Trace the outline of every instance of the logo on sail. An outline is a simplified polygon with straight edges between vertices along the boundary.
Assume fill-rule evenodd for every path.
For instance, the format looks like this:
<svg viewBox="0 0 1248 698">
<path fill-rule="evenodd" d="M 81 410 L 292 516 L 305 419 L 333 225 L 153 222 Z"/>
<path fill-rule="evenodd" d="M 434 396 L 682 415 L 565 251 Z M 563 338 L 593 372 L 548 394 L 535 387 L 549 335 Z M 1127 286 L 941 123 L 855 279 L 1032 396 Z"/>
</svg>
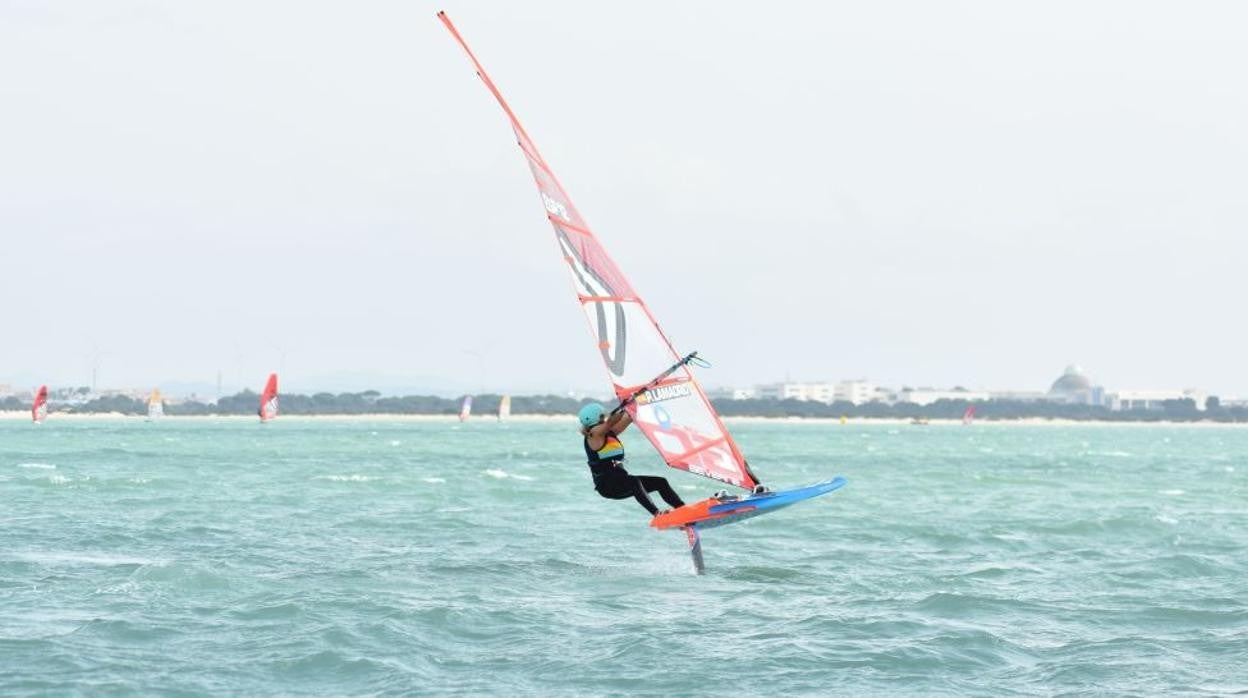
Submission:
<svg viewBox="0 0 1248 698">
<path fill-rule="evenodd" d="M 637 398 L 637 404 L 649 404 L 692 395 L 692 390 L 687 382 L 653 388 Z"/>
</svg>

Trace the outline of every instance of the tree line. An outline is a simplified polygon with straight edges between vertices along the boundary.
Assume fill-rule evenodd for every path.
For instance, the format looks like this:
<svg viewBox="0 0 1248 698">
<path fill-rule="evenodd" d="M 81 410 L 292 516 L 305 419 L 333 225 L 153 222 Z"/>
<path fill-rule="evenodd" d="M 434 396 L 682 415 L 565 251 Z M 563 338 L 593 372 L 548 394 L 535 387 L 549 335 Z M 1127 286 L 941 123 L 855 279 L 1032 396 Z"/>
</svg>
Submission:
<svg viewBox="0 0 1248 698">
<path fill-rule="evenodd" d="M 1224 407 L 1216 397 L 1210 397 L 1201 411 L 1191 399 L 1165 401 L 1160 409 L 1112 411 L 1108 407 L 1036 401 L 991 400 L 972 403 L 964 400 L 940 400 L 927 405 L 835 402 L 830 404 L 810 401 L 766 399 L 715 399 L 712 404 L 723 416 L 825 418 L 959 419 L 970 404 L 976 405 L 976 419 L 1007 420 L 1030 418 L 1122 422 L 1183 421 L 1248 422 L 1248 406 Z M 378 391 L 351 393 L 282 394 L 279 399 L 283 415 L 352 415 L 375 414 L 453 415 L 458 413 L 464 396 L 453 398 L 426 395 L 384 396 Z M 189 401 L 165 405 L 165 415 L 255 415 L 258 409 L 259 394 L 246 390 L 211 403 Z M 512 396 L 512 414 L 572 415 L 591 400 L 552 395 Z M 53 411 L 71 413 L 116 413 L 140 416 L 147 413 L 147 401 L 123 396 L 107 396 L 77 405 L 57 405 Z M 473 411 L 479 415 L 496 415 L 501 396 L 496 394 L 473 395 Z M 12 397 L 0 399 L 0 410 L 30 410 L 31 403 Z"/>
</svg>

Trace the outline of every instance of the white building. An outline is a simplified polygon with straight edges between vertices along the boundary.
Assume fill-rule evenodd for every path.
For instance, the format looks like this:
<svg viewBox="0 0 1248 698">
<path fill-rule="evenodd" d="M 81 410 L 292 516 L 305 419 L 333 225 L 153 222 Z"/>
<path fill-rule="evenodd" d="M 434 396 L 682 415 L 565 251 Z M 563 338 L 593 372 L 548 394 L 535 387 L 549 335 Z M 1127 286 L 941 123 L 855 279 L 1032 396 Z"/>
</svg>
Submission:
<svg viewBox="0 0 1248 698">
<path fill-rule="evenodd" d="M 835 392 L 835 386 L 827 383 L 790 383 L 789 382 L 756 386 L 754 392 L 756 398 L 765 399 L 813 401 L 830 403 L 834 400 Z"/>
<path fill-rule="evenodd" d="M 898 402 L 912 403 L 922 406 L 928 405 L 941 400 L 959 400 L 971 402 L 980 401 L 987 401 L 991 396 L 989 392 L 981 390 L 946 390 L 927 388 L 905 388 L 897 394 Z"/>
<path fill-rule="evenodd" d="M 994 400 L 1028 402 L 1040 402 L 1048 399 L 1048 393 L 1041 391 L 1007 390 L 994 390 L 989 392 L 990 398 Z"/>
<path fill-rule="evenodd" d="M 1136 410 L 1163 410 L 1165 401 L 1180 400 L 1193 400 L 1196 409 L 1204 410 L 1207 397 L 1205 392 L 1193 389 L 1183 390 L 1123 390 L 1111 392 L 1105 395 L 1106 403 L 1112 411 Z"/>
<path fill-rule="evenodd" d="M 833 400 L 847 402 L 857 405 L 877 400 L 877 386 L 866 380 L 842 380 L 835 385 Z"/>
</svg>

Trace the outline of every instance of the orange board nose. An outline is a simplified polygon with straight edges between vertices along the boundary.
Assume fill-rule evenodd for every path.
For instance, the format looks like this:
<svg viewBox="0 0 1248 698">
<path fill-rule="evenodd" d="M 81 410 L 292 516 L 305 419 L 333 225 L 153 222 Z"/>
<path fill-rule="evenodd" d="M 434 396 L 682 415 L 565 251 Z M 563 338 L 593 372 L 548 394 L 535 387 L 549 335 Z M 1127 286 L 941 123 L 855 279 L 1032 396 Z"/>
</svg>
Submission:
<svg viewBox="0 0 1248 698">
<path fill-rule="evenodd" d="M 654 516 L 650 525 L 656 529 L 679 528 L 711 518 L 715 518 L 709 511 L 712 506 L 722 503 L 713 497 Z"/>
</svg>

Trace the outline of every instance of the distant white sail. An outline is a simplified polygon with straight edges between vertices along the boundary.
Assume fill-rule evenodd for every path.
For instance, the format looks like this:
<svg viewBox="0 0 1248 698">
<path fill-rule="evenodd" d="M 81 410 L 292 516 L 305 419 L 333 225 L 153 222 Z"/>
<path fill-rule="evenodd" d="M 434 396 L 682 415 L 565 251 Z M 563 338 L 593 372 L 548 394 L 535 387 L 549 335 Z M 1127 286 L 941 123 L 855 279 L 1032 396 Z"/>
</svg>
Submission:
<svg viewBox="0 0 1248 698">
<path fill-rule="evenodd" d="M 464 422 L 470 418 L 472 407 L 473 397 L 470 395 L 464 398 L 459 415 L 459 421 Z"/>
<path fill-rule="evenodd" d="M 158 419 L 164 416 L 162 395 L 158 389 L 154 389 L 149 396 L 147 404 L 147 417 L 148 421 Z"/>
<path fill-rule="evenodd" d="M 511 416 L 511 397 L 508 395 L 503 395 L 500 401 L 498 415 L 499 421 L 506 421 Z"/>
</svg>

